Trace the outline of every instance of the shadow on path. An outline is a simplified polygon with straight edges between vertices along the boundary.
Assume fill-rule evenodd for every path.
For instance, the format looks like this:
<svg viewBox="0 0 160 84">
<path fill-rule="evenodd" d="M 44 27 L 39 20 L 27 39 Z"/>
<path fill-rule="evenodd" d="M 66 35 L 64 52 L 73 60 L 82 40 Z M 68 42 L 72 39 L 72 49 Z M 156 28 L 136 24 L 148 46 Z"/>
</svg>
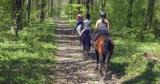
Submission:
<svg viewBox="0 0 160 84">
<path fill-rule="evenodd" d="M 84 84 L 82 83 L 89 84 L 105 84 L 107 83 L 112 84 L 119 83 L 119 78 L 125 74 L 125 66 L 128 66 L 124 64 L 117 64 L 113 63 L 111 64 L 112 68 L 111 68 L 109 76 L 111 76 L 110 80 L 105 79 L 105 80 L 98 76 L 97 72 L 94 71 L 96 66 L 94 50 L 91 51 L 89 56 L 85 56 L 83 55 L 81 45 L 80 47 L 79 42 L 77 36 L 77 35 L 72 34 L 72 32 L 73 28 L 69 27 L 67 21 L 64 20 L 66 19 L 58 19 L 58 21 L 56 21 L 57 26 L 56 33 L 56 37 L 58 45 L 58 48 L 56 60 L 57 60 L 56 69 L 54 75 L 55 83 L 58 84 Z M 116 74 L 117 78 L 115 77 L 113 78 L 114 74 L 115 76 Z M 118 69 L 116 68 L 119 67 Z"/>
</svg>

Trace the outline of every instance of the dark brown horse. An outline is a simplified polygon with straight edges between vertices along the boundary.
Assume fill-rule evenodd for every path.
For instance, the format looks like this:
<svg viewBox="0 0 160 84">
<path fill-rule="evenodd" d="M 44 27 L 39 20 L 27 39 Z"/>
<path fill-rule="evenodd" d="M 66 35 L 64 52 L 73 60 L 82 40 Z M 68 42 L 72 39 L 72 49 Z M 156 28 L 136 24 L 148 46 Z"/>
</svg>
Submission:
<svg viewBox="0 0 160 84">
<path fill-rule="evenodd" d="M 95 42 L 95 51 L 97 63 L 97 65 L 96 69 L 97 71 L 99 66 L 98 66 L 100 63 L 100 73 L 103 75 L 102 69 L 104 69 L 104 71 L 107 71 L 110 61 L 111 57 L 113 52 L 114 46 L 112 42 L 111 38 L 108 34 L 107 36 L 105 35 L 101 35 Z M 106 64 L 107 63 L 105 66 L 105 60 L 106 62 L 107 60 Z"/>
</svg>

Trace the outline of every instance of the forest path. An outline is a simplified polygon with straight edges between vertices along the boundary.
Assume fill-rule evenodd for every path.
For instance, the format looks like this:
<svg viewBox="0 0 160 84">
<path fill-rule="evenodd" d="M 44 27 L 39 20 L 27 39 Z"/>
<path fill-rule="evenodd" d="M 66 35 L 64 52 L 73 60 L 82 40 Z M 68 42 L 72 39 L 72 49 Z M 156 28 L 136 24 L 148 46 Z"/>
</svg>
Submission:
<svg viewBox="0 0 160 84">
<path fill-rule="evenodd" d="M 67 20 L 63 18 L 57 18 L 55 22 L 57 25 L 56 31 L 57 43 L 57 48 L 58 46 L 56 61 L 57 61 L 56 66 L 56 68 L 54 76 L 55 77 L 54 80 L 55 80 L 54 84 L 119 84 L 119 82 L 118 78 L 114 77 L 114 74 L 109 74 L 110 78 L 109 80 L 105 80 L 105 79 L 96 73 L 99 73 L 94 71 L 96 66 L 95 57 L 93 53 L 89 54 L 91 55 L 87 57 L 83 55 L 81 46 L 79 46 L 79 42 L 77 36 L 73 34 L 72 33 L 72 29 Z"/>
</svg>

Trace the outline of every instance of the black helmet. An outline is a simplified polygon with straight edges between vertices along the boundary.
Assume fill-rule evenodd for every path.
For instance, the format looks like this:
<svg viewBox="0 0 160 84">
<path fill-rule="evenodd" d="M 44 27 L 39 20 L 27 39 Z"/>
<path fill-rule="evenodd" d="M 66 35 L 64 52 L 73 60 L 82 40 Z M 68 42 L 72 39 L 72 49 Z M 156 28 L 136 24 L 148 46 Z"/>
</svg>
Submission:
<svg viewBox="0 0 160 84">
<path fill-rule="evenodd" d="M 105 18 L 106 17 L 106 13 L 102 11 L 101 10 L 100 15 L 101 17 Z"/>
<path fill-rule="evenodd" d="M 91 19 L 89 18 L 91 17 L 89 13 L 87 13 L 86 16 L 87 19 Z"/>
</svg>

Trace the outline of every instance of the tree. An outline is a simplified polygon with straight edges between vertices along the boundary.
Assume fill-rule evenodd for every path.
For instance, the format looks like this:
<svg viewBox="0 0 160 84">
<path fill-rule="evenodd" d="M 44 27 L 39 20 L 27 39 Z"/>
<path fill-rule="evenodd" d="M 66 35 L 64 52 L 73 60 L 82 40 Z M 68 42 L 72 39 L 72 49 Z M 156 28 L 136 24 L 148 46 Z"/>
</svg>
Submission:
<svg viewBox="0 0 160 84">
<path fill-rule="evenodd" d="M 31 5 L 31 0 L 26 0 L 27 2 L 27 14 L 28 24 L 30 21 L 30 17 Z"/>
<path fill-rule="evenodd" d="M 53 6 L 54 2 L 55 1 L 51 0 L 51 6 L 50 17 L 54 16 L 53 15 L 53 11 L 54 9 Z"/>
<path fill-rule="evenodd" d="M 106 1 L 105 0 L 101 0 L 101 10 L 104 11 L 105 11 L 106 5 Z"/>
<path fill-rule="evenodd" d="M 78 0 L 77 3 L 78 4 L 82 3 L 81 2 L 81 0 Z"/>
<path fill-rule="evenodd" d="M 148 0 L 148 7 L 146 17 L 144 24 L 145 27 L 147 27 L 151 28 L 153 23 L 154 11 L 155 0 Z"/>
<path fill-rule="evenodd" d="M 145 35 L 144 31 L 151 29 L 153 25 L 154 11 L 155 0 L 148 0 L 148 4 L 146 17 L 144 22 L 144 26 L 142 31 L 141 29 L 141 41 L 144 41 L 144 33 Z"/>
<path fill-rule="evenodd" d="M 89 10 L 89 6 L 90 0 L 86 0 L 86 10 L 87 10 L 86 14 L 89 14 L 90 8 Z"/>
<path fill-rule="evenodd" d="M 46 5 L 45 0 L 42 0 L 41 3 L 41 9 L 40 18 L 40 22 L 44 22 L 45 16 L 45 7 Z"/>
<path fill-rule="evenodd" d="M 73 0 L 69 0 L 69 3 L 72 4 L 73 4 Z"/>
<path fill-rule="evenodd" d="M 128 21 L 127 23 L 127 27 L 131 27 L 132 25 L 132 17 L 133 13 L 132 15 L 133 11 L 133 4 L 134 0 L 128 0 L 128 6 L 129 4 L 128 9 L 128 13 L 127 17 Z"/>
<path fill-rule="evenodd" d="M 12 0 L 11 3 L 11 18 L 12 22 L 11 31 L 14 36 L 15 34 L 17 38 L 18 36 L 18 27 L 16 23 L 17 22 L 16 19 L 16 0 Z"/>
<path fill-rule="evenodd" d="M 17 29 L 22 29 L 22 20 L 23 16 L 22 5 L 23 1 L 21 0 L 16 0 L 16 11 L 17 9 L 16 15 L 16 19 Z"/>
<path fill-rule="evenodd" d="M 13 0 L 11 3 L 12 7 L 11 5 L 11 12 L 12 10 L 11 15 L 12 19 L 12 23 L 13 27 L 12 25 L 11 30 L 15 30 L 14 31 L 13 33 L 17 36 L 15 37 L 18 37 L 18 30 L 22 29 L 22 18 L 23 14 L 22 9 L 22 0 Z"/>
</svg>

